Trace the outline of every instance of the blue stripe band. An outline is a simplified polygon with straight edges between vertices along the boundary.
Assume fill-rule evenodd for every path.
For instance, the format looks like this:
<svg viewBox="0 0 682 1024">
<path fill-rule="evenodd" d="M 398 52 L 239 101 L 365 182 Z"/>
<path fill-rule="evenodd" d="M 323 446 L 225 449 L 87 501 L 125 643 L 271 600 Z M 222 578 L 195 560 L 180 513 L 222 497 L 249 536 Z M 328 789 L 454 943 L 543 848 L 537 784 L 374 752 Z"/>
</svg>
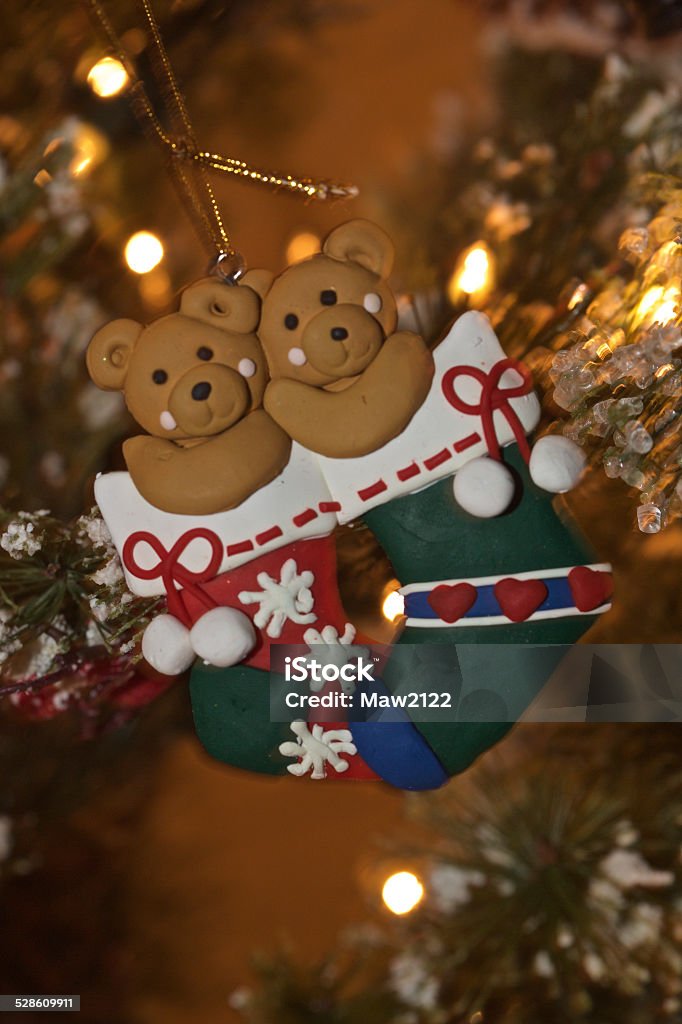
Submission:
<svg viewBox="0 0 682 1024">
<path fill-rule="evenodd" d="M 546 585 L 548 593 L 546 599 L 535 611 L 575 609 L 575 602 L 567 577 L 547 578 L 537 577 Z M 494 595 L 495 584 L 477 585 L 477 596 L 473 606 L 459 619 L 473 619 L 483 617 L 505 615 Z M 444 584 L 436 584 L 423 591 L 405 594 L 405 614 L 410 618 L 439 620 L 441 616 L 428 604 L 428 599 L 435 587 Z"/>
</svg>

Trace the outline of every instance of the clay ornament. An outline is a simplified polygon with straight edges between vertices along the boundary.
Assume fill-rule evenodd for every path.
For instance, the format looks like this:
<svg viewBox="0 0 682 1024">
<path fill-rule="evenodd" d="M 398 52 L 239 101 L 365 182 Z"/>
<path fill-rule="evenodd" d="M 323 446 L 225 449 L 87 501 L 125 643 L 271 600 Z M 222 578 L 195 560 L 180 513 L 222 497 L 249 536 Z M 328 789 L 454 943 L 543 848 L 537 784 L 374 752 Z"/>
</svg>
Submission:
<svg viewBox="0 0 682 1024">
<path fill-rule="evenodd" d="M 383 446 L 405 428 L 427 395 L 433 375 L 433 360 L 423 340 L 415 333 L 395 331 L 397 321 L 396 302 L 387 281 L 393 261 L 393 245 L 382 229 L 364 220 L 353 220 L 334 229 L 323 244 L 322 252 L 289 267 L 276 278 L 262 269 L 248 272 L 242 280 L 260 294 L 263 302 L 258 334 L 265 351 L 272 380 L 265 392 L 264 408 L 290 436 L 310 450 L 334 458 L 360 457 Z"/>
<path fill-rule="evenodd" d="M 210 407 L 198 446 L 176 450 L 189 456 L 261 415 L 279 432 L 268 411 L 310 443 L 294 438 L 276 469 L 270 448 L 246 448 L 247 467 L 256 469 L 240 500 L 220 505 L 215 497 L 249 474 L 221 456 L 214 473 L 214 500 L 201 511 L 159 507 L 130 461 L 130 471 L 99 476 L 95 494 L 121 559 L 129 588 L 139 596 L 166 595 L 167 611 L 147 628 L 143 652 L 161 672 L 177 673 L 191 664 L 190 691 L 197 735 L 209 754 L 226 764 L 261 773 L 316 779 L 379 779 L 406 790 L 440 787 L 499 739 L 542 689 L 563 651 L 553 645 L 574 643 L 611 601 L 610 566 L 598 563 L 556 514 L 551 497 L 576 479 L 582 464 L 559 437 L 529 443 L 541 411 L 526 368 L 506 357 L 485 315 L 471 311 L 458 319 L 425 363 L 417 335 L 412 352 L 425 395 L 400 387 L 400 399 L 370 416 L 365 407 L 376 388 L 378 402 L 390 391 L 391 373 L 371 375 L 395 336 L 383 232 L 362 226 L 352 248 L 346 226 L 329 237 L 322 255 L 291 268 L 264 291 L 264 317 L 258 330 L 273 374 L 262 410 L 256 407 L 265 385 L 265 360 L 253 334 L 254 316 L 238 319 L 241 328 L 223 332 L 204 318 L 191 314 L 202 343 L 221 353 L 219 362 L 201 358 L 194 340 L 187 360 L 163 358 L 163 319 L 143 330 L 140 325 L 95 337 L 91 358 L 101 377 L 122 388 L 140 422 L 156 435 L 149 440 L 170 445 L 192 438 L 184 377 L 195 386 L 197 364 L 228 374 L 240 415 L 231 419 L 224 404 Z M 467 681 L 452 697 L 459 714 L 452 721 L 424 722 L 403 714 L 364 720 L 325 722 L 311 709 L 293 723 L 273 721 L 270 713 L 272 644 L 298 644 L 343 663 L 364 643 L 343 608 L 337 585 L 333 530 L 361 516 L 379 539 L 403 584 L 406 619 L 398 644 L 413 644 L 418 658 L 436 653 L 432 679 L 438 691 Z M 368 315 L 381 329 L 364 353 L 350 344 L 338 365 L 353 368 L 346 390 L 329 391 L 347 378 L 322 372 L 325 338 L 335 325 L 326 316 L 337 307 L 352 325 Z M 305 283 L 329 262 L 337 276 L 315 278 L 315 299 L 287 309 L 300 319 L 293 345 L 281 351 L 282 325 L 271 331 L 266 313 L 281 305 L 278 283 L 295 274 Z M 136 388 L 136 381 L 160 367 L 173 376 L 155 408 Z M 388 659 L 374 685 L 383 695 L 405 690 L 402 659 Z M 366 399 L 335 419 L 334 404 L 359 386 Z M 349 280 L 353 301 L 333 302 L 325 293 Z M 242 284 L 228 289 L 236 308 L 256 295 Z M 152 331 L 151 362 L 142 363 L 146 333 Z M 244 359 L 252 360 L 257 371 L 245 377 L 238 369 Z M 189 469 L 181 489 L 185 496 L 196 487 Z M 294 390 L 280 410 L 280 385 Z M 177 319 L 191 320 L 185 300 Z M 134 337 L 128 348 L 114 338 Z M 459 658 L 459 676 L 448 659 Z M 222 431 L 211 435 L 214 420 Z"/>
<path fill-rule="evenodd" d="M 98 330 L 86 351 L 88 370 L 93 381 L 104 390 L 122 391 L 130 413 L 149 434 L 128 439 L 123 447 L 126 464 L 138 492 L 156 507 L 170 513 L 205 515 L 236 506 L 279 474 L 288 461 L 291 440 L 261 407 L 267 376 L 265 359 L 256 334 L 260 303 L 257 295 L 248 287 L 235 287 L 207 278 L 184 290 L 179 310 L 144 326 L 130 319 L 117 320 Z"/>
</svg>

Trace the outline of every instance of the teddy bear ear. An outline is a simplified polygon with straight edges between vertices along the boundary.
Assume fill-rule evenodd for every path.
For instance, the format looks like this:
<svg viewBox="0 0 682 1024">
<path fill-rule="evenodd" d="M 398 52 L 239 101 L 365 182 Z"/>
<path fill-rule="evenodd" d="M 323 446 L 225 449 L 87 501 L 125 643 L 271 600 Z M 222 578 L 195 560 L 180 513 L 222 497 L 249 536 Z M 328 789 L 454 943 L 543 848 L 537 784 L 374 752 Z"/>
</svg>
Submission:
<svg viewBox="0 0 682 1024">
<path fill-rule="evenodd" d="M 247 271 L 240 281 L 240 285 L 249 287 L 258 294 L 262 301 L 270 289 L 274 278 L 274 274 L 266 269 L 256 269 Z"/>
<path fill-rule="evenodd" d="M 96 332 L 87 348 L 86 359 L 87 367 L 90 377 L 97 386 L 105 390 L 119 391 L 123 389 L 131 355 L 143 328 L 142 324 L 130 319 L 119 319 L 106 325 Z"/>
<path fill-rule="evenodd" d="M 200 320 L 220 329 L 242 333 L 249 333 L 255 330 L 258 323 L 260 312 L 260 299 L 251 288 L 224 284 L 214 278 L 207 278 L 197 282 L 186 289 L 182 296 L 180 304 L 180 313 L 189 317 Z"/>
<path fill-rule="evenodd" d="M 330 233 L 323 245 L 323 253 L 340 260 L 349 260 L 357 263 L 383 278 L 388 277 L 393 266 L 394 250 L 393 244 L 387 234 L 377 225 L 362 219 L 355 219 L 339 226 Z"/>
</svg>

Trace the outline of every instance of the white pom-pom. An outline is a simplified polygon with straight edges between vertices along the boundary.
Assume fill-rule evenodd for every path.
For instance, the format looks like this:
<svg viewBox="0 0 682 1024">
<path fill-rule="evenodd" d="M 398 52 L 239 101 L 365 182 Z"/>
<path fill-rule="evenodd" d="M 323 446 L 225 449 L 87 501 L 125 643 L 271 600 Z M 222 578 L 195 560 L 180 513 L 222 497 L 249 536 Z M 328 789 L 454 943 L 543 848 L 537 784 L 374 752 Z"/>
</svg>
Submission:
<svg viewBox="0 0 682 1024">
<path fill-rule="evenodd" d="M 142 654 L 146 661 L 159 672 L 166 675 L 178 675 L 187 670 L 196 657 L 190 640 L 190 632 L 181 621 L 169 614 L 160 614 L 146 628 L 142 640 Z"/>
<path fill-rule="evenodd" d="M 552 493 L 563 493 L 571 490 L 578 482 L 584 469 L 586 460 L 583 450 L 569 438 L 551 435 L 538 440 L 532 450 L 529 465 L 530 474 L 533 481 L 537 486 Z"/>
<path fill-rule="evenodd" d="M 209 664 L 219 667 L 228 667 L 238 664 L 251 652 L 256 642 L 256 633 L 251 621 L 242 611 L 227 607 L 217 607 L 206 613 L 195 623 L 190 632 L 190 640 L 195 653 Z"/>
<path fill-rule="evenodd" d="M 465 511 L 478 518 L 492 518 L 501 514 L 509 507 L 514 495 L 515 486 L 513 477 L 509 470 L 503 463 L 485 456 L 473 459 L 456 472 L 453 484 L 453 491 L 456 501 Z"/>
</svg>

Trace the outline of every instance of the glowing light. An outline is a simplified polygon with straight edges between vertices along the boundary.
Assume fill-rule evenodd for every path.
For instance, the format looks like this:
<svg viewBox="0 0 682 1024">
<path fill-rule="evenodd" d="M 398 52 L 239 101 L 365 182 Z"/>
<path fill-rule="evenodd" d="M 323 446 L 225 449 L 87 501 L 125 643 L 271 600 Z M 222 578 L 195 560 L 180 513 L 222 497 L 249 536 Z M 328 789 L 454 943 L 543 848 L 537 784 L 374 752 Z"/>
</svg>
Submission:
<svg viewBox="0 0 682 1024">
<path fill-rule="evenodd" d="M 494 277 L 494 268 L 493 255 L 484 243 L 478 242 L 463 252 L 460 257 L 448 284 L 448 295 L 451 301 L 456 304 L 461 299 L 462 295 L 468 295 L 472 299 L 485 297 L 491 289 Z"/>
<path fill-rule="evenodd" d="M 158 266 L 148 273 L 142 276 L 140 283 L 140 292 L 144 300 L 148 306 L 156 308 L 162 308 L 169 302 L 172 296 L 171 279 L 163 267 Z"/>
<path fill-rule="evenodd" d="M 286 249 L 286 260 L 288 264 L 294 263 L 307 258 L 320 251 L 320 238 L 314 233 L 307 231 L 303 231 L 294 235 L 289 242 Z"/>
<path fill-rule="evenodd" d="M 385 618 L 392 622 L 397 618 L 404 614 L 404 597 L 396 590 L 391 590 L 384 598 L 382 605 L 382 613 Z"/>
<path fill-rule="evenodd" d="M 673 287 L 666 290 L 663 297 L 663 301 L 655 308 L 652 319 L 653 323 L 664 324 L 668 323 L 674 320 L 678 314 L 679 308 L 680 292 Z"/>
<path fill-rule="evenodd" d="M 571 310 L 584 301 L 589 291 L 588 286 L 584 283 L 580 283 L 576 288 L 568 302 L 568 309 Z"/>
<path fill-rule="evenodd" d="M 52 177 L 47 170 L 43 168 L 37 172 L 33 180 L 35 185 L 39 187 L 43 188 L 52 181 Z"/>
<path fill-rule="evenodd" d="M 382 891 L 382 899 L 387 908 L 395 915 L 405 915 L 415 909 L 421 901 L 424 895 L 424 888 L 419 878 L 413 873 L 409 871 L 400 871 L 389 876 L 384 883 Z"/>
<path fill-rule="evenodd" d="M 122 63 L 113 57 L 104 57 L 97 61 L 87 74 L 87 81 L 94 93 L 102 98 L 110 98 L 119 94 L 127 84 L 129 80 L 128 75 Z"/>
<path fill-rule="evenodd" d="M 161 261 L 164 255 L 163 245 L 158 237 L 148 231 L 140 231 L 131 236 L 125 246 L 124 257 L 129 268 L 136 273 L 145 274 L 154 269 Z"/>
<path fill-rule="evenodd" d="M 108 152 L 108 144 L 106 138 L 98 131 L 90 125 L 81 125 L 73 142 L 74 155 L 69 166 L 70 172 L 76 177 L 82 176 L 88 173 L 105 158 Z"/>
<path fill-rule="evenodd" d="M 471 294 L 485 287 L 488 275 L 489 261 L 487 252 L 480 246 L 470 251 L 465 258 L 458 282 L 460 289 L 466 293 Z"/>
<path fill-rule="evenodd" d="M 642 298 L 637 308 L 637 313 L 639 317 L 643 319 L 662 297 L 664 293 L 663 286 L 656 286 L 648 289 Z"/>
<path fill-rule="evenodd" d="M 662 286 L 658 285 L 648 289 L 638 304 L 635 315 L 636 320 L 640 323 L 646 320 L 653 324 L 666 324 L 675 319 L 679 310 L 680 292 L 677 287 L 671 286 L 666 289 Z"/>
</svg>

